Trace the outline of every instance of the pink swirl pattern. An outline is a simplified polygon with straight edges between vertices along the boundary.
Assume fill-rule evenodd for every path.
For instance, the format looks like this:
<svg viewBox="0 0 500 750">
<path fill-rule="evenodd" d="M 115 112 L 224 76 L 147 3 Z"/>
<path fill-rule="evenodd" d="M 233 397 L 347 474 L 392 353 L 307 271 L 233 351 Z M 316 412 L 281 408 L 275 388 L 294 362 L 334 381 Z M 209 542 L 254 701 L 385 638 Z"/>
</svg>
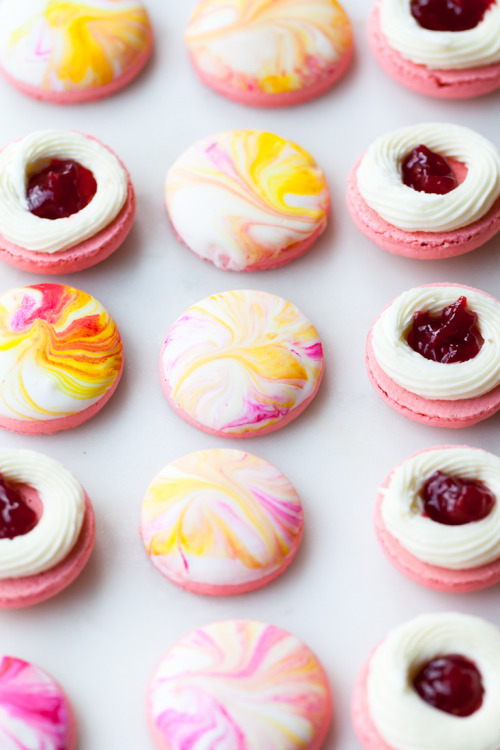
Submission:
<svg viewBox="0 0 500 750">
<path fill-rule="evenodd" d="M 49 675 L 39 668 L 25 661 L 4 655 L 0 660 L 0 749 L 5 750 L 74 750 L 76 737 L 74 720 L 71 708 L 65 695 L 59 686 Z"/>
<path fill-rule="evenodd" d="M 170 649 L 160 662 L 148 688 L 147 707 L 150 728 L 157 747 L 163 750 L 318 750 L 323 741 L 331 719 L 331 697 L 327 677 L 312 651 L 296 637 L 274 626 L 252 621 L 222 621 L 199 629 L 186 636 Z"/>
</svg>

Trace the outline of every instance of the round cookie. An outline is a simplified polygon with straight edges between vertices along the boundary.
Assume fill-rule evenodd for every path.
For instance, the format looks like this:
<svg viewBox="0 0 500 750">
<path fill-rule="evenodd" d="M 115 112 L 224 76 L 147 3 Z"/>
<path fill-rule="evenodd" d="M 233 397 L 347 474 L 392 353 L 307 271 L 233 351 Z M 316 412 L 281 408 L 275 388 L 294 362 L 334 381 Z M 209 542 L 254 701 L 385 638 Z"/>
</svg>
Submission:
<svg viewBox="0 0 500 750">
<path fill-rule="evenodd" d="M 123 354 L 120 334 L 112 318 L 96 299 L 84 292 L 69 286 L 45 283 L 10 290 L 0 295 L 0 378 L 2 385 L 0 392 L 0 427 L 25 434 L 45 434 L 75 427 L 95 415 L 107 402 L 118 385 L 123 366 Z"/>
<path fill-rule="evenodd" d="M 277 268 L 304 254 L 314 243 L 326 226 L 330 200 L 326 178 L 312 157 L 300 147 L 271 133 L 248 130 L 233 130 L 198 141 L 181 156 L 169 170 L 166 182 L 166 205 L 173 228 L 181 241 L 202 259 L 212 261 L 218 268 L 236 271 L 254 271 Z"/>
<path fill-rule="evenodd" d="M 319 750 L 325 738 L 331 720 L 332 708 L 329 683 L 322 666 L 309 648 L 294 636 L 274 626 L 252 621 L 230 620 L 212 624 L 194 631 L 177 642 L 161 659 L 148 686 L 146 707 L 148 723 L 157 750 L 179 750 L 186 747 L 195 750 L 243 747 L 249 750 Z"/>
<path fill-rule="evenodd" d="M 165 395 L 179 415 L 202 431 L 224 437 L 243 438 L 267 434 L 284 426 L 297 417 L 313 399 L 319 387 L 324 368 L 323 349 L 316 329 L 298 308 L 280 297 L 261 291 L 237 290 L 212 295 L 189 308 L 171 327 L 160 354 L 160 378 Z"/>
<path fill-rule="evenodd" d="M 48 673 L 31 663 L 11 656 L 0 656 L 0 746 L 5 749 L 9 748 L 23 750 L 36 747 L 45 750 L 75 750 L 77 742 L 77 727 L 72 707 L 66 695 L 60 686 Z"/>
<path fill-rule="evenodd" d="M 251 454 L 232 449 L 217 449 L 196 452 L 171 462 L 151 481 L 142 505 L 140 534 L 153 564 L 169 580 L 190 592 L 219 596 L 238 594 L 261 588 L 285 571 L 292 561 L 302 538 L 303 526 L 303 513 L 300 499 L 289 480 L 271 464 Z"/>
<path fill-rule="evenodd" d="M 151 53 L 153 42 L 152 29 L 144 4 L 137 0 L 89 0 L 85 2 L 70 0 L 3 0 L 0 9 L 0 70 L 12 85 L 29 96 L 59 104 L 69 104 L 93 101 L 109 96 L 127 85 L 140 73 Z"/>
<path fill-rule="evenodd" d="M 463 285 L 443 283 L 414 288 L 396 298 L 378 317 L 368 334 L 366 349 L 366 365 L 369 378 L 377 393 L 389 406 L 408 418 L 425 424 L 453 428 L 469 426 L 489 417 L 500 409 L 500 303 L 484 292 Z M 408 345 L 406 335 L 417 312 L 425 311 L 436 317 L 462 297 L 466 298 L 468 311 L 477 315 L 477 324 L 483 343 L 478 354 L 467 361 L 446 363 L 427 359 Z"/>
<path fill-rule="evenodd" d="M 299 104 L 321 95 L 333 86 L 349 66 L 353 52 L 353 40 L 350 22 L 341 5 L 335 0 L 281 0 L 278 5 L 267 0 L 199 0 L 191 16 L 186 34 L 186 41 L 193 66 L 203 82 L 219 93 L 239 103 L 259 107 L 280 107 Z"/>
<path fill-rule="evenodd" d="M 452 750 L 486 750 L 500 746 L 500 729 L 497 718 L 497 698 L 500 687 L 500 630 L 494 625 L 480 618 L 451 612 L 445 613 L 422 615 L 396 628 L 379 644 L 361 670 L 354 689 L 352 704 L 352 717 L 354 728 L 364 750 Z M 464 688 L 463 701 L 467 697 L 475 709 L 468 715 L 450 713 L 446 700 L 460 702 L 460 695 L 445 694 L 453 674 L 457 675 L 458 685 Z M 438 705 L 433 705 L 421 697 L 424 687 L 430 688 L 429 693 Z M 447 670 L 443 660 L 462 662 L 458 670 Z M 429 679 L 429 672 L 435 667 L 435 681 Z M 437 683 L 440 675 L 444 676 L 443 688 Z M 482 697 L 482 702 L 472 699 L 478 696 Z"/>
<path fill-rule="evenodd" d="M 122 163 L 109 148 L 90 136 L 72 131 L 58 130 L 36 131 L 0 150 L 0 260 L 23 270 L 53 275 L 83 270 L 107 258 L 124 242 L 133 224 L 135 213 L 135 194 L 128 172 Z"/>
<path fill-rule="evenodd" d="M 463 254 L 480 247 L 500 231 L 500 153 L 494 145 L 478 133 L 464 127 L 445 123 L 426 123 L 402 128 L 379 137 L 355 165 L 348 178 L 347 207 L 356 226 L 368 239 L 391 253 L 422 260 L 447 258 Z M 447 164 L 457 185 L 445 194 L 416 189 L 403 181 L 403 164 L 415 153 L 418 160 L 422 146 Z M 425 170 L 430 167 L 417 165 L 416 170 Z"/>
<path fill-rule="evenodd" d="M 68 470 L 55 460 L 34 451 L 1 449 L 0 457 L 0 609 L 10 609 L 31 606 L 52 597 L 71 584 L 84 568 L 90 556 L 95 540 L 95 518 L 91 502 L 80 484 Z"/>
<path fill-rule="evenodd" d="M 377 0 L 368 23 L 368 40 L 372 53 L 384 71 L 395 80 L 410 89 L 424 95 L 446 99 L 469 98 L 489 93 L 500 87 L 500 9 L 497 2 L 493 2 L 476 27 L 460 31 L 427 29 L 412 14 L 410 0 Z M 478 0 L 467 0 L 463 3 L 450 3 L 433 1 L 435 7 L 448 5 L 448 11 L 452 13 L 460 8 L 478 4 Z"/>
<path fill-rule="evenodd" d="M 500 583 L 500 458 L 484 451 L 466 446 L 443 446 L 421 451 L 398 465 L 382 483 L 377 499 L 374 520 L 377 537 L 386 556 L 400 572 L 420 584 L 436 590 L 459 593 L 482 589 Z M 477 486 L 473 497 L 464 493 L 464 482 L 481 482 L 488 492 L 478 497 Z M 427 513 L 423 493 L 430 482 L 430 492 L 427 499 L 434 514 L 434 518 Z M 449 486 L 450 478 L 459 482 L 459 486 Z"/>
</svg>

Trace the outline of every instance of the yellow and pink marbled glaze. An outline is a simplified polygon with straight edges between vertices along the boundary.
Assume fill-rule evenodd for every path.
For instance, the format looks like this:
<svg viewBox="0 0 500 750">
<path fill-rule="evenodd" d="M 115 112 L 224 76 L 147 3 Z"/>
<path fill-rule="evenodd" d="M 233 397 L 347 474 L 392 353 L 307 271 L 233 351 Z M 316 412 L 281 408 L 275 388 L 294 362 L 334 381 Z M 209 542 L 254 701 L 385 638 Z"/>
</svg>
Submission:
<svg viewBox="0 0 500 750">
<path fill-rule="evenodd" d="M 215 449 L 192 453 L 168 464 L 151 482 L 142 505 L 141 536 L 151 560 L 161 573 L 173 582 L 190 591 L 213 595 L 237 594 L 260 588 L 283 572 L 292 561 L 302 537 L 303 513 L 300 500 L 290 481 L 276 468 L 266 461 L 243 451 L 227 449 Z"/>
<path fill-rule="evenodd" d="M 174 408 L 182 417 L 202 430 L 217 435 L 240 438 L 265 434 L 284 426 L 303 411 L 317 392 L 322 376 L 324 364 L 322 345 L 316 329 L 298 308 L 280 297 L 261 291 L 238 290 L 211 295 L 190 308 L 171 326 L 160 356 L 160 376 L 165 393 Z"/>
<path fill-rule="evenodd" d="M 74 750 L 76 743 L 76 724 L 68 699 L 58 684 L 43 670 L 25 661 L 3 655 L 0 659 L 0 747 L 19 750 Z"/>
<path fill-rule="evenodd" d="M 254 621 L 222 621 L 199 629 L 184 637 L 165 654 L 154 673 L 147 692 L 147 713 L 151 733 L 158 750 L 215 750 L 223 747 L 237 750 L 317 750 L 321 747 L 330 723 L 332 710 L 330 690 L 327 677 L 313 652 L 296 637 L 274 626 Z"/>
</svg>

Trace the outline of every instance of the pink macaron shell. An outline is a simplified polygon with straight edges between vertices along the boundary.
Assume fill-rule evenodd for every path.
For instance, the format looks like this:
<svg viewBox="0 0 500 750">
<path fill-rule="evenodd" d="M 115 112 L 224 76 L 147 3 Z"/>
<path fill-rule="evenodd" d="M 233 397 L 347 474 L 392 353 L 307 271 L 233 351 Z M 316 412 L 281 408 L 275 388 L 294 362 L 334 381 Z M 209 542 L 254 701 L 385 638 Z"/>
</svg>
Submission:
<svg viewBox="0 0 500 750">
<path fill-rule="evenodd" d="M 428 96 L 447 99 L 470 98 L 490 93 L 500 87 L 500 63 L 464 69 L 447 70 L 431 69 L 424 65 L 414 63 L 406 59 L 398 52 L 389 46 L 380 28 L 379 8 L 376 3 L 368 23 L 368 40 L 371 51 L 379 64 L 386 73 L 399 83 L 416 92 Z"/>
<path fill-rule="evenodd" d="M 383 490 L 388 487 L 394 472 L 390 472 L 381 485 L 376 502 L 374 517 L 375 532 L 383 551 L 395 568 L 412 580 L 428 588 L 440 591 L 454 593 L 464 593 L 484 589 L 500 582 L 500 559 L 479 567 L 460 570 L 442 568 L 421 561 L 405 549 L 388 531 L 385 525 L 382 514 Z M 433 448 L 420 451 L 416 455 L 437 449 Z M 469 446 L 440 446 L 444 448 L 458 447 L 469 448 Z"/>
<path fill-rule="evenodd" d="M 373 325 L 367 339 L 365 360 L 369 379 L 380 397 L 392 408 L 405 417 L 417 422 L 434 426 L 456 428 L 471 426 L 495 414 L 500 408 L 500 385 L 489 392 L 477 397 L 452 401 L 426 399 L 405 389 L 394 381 L 382 370 L 375 357 L 372 345 Z M 440 283 L 435 283 L 424 286 L 454 286 L 473 291 L 481 291 L 470 287 L 460 284 Z M 484 292 L 479 292 L 491 297 Z"/>
<path fill-rule="evenodd" d="M 77 542 L 67 557 L 54 567 L 41 573 L 20 578 L 9 578 L 0 580 L 0 609 L 12 609 L 26 607 L 39 603 L 56 595 L 72 583 L 84 568 L 90 556 L 94 543 L 96 530 L 94 511 L 90 500 L 85 493 L 85 510 L 83 524 Z"/>
<path fill-rule="evenodd" d="M 364 750 L 394 750 L 396 749 L 386 743 L 379 734 L 371 717 L 369 709 L 367 684 L 369 671 L 370 659 L 363 666 L 359 674 L 354 687 L 351 706 L 351 714 L 354 729 L 359 739 Z"/>
<path fill-rule="evenodd" d="M 359 191 L 357 183 L 357 170 L 362 159 L 362 156 L 352 170 L 348 178 L 346 200 L 348 209 L 352 219 L 359 230 L 370 240 L 385 250 L 394 254 L 421 260 L 433 260 L 459 256 L 482 246 L 500 231 L 500 199 L 499 197 L 486 215 L 467 226 L 445 232 L 410 232 L 400 229 L 389 223 L 367 204 Z M 458 171 L 456 162 L 453 166 L 460 184 L 464 178 L 464 166 L 460 165 L 462 169 Z"/>
<path fill-rule="evenodd" d="M 353 55 L 353 47 L 352 43 L 332 69 L 325 73 L 316 81 L 310 85 L 291 91 L 276 93 L 266 93 L 257 88 L 244 90 L 233 86 L 226 81 L 209 74 L 197 65 L 193 55 L 190 55 L 193 66 L 197 74 L 203 83 L 225 97 L 239 104 L 264 108 L 278 108 L 299 105 L 321 96 L 327 92 L 344 74 L 350 65 Z"/>
</svg>

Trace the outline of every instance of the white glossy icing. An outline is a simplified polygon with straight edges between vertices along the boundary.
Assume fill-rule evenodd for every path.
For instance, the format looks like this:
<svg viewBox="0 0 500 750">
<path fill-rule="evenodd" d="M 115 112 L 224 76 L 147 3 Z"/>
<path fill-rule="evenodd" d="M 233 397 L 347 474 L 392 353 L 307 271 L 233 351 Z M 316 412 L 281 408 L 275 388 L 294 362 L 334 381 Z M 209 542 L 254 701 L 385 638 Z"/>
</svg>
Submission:
<svg viewBox="0 0 500 750">
<path fill-rule="evenodd" d="M 0 578 L 19 578 L 37 574 L 54 567 L 70 553 L 76 542 L 82 527 L 85 509 L 85 498 L 83 489 L 80 484 L 70 472 L 58 462 L 37 452 L 26 450 L 5 450 L 0 450 L 0 473 L 6 481 L 30 486 L 37 491 L 43 506 L 43 513 L 36 526 L 26 534 L 14 538 L 0 540 Z"/>
<path fill-rule="evenodd" d="M 383 496 L 381 510 L 384 523 L 389 533 L 411 554 L 426 563 L 450 569 L 464 570 L 487 564 L 500 558 L 500 458 L 488 452 L 464 447 L 448 447 L 422 452 L 406 460 L 394 470 L 387 488 L 382 490 Z M 471 523 L 455 526 L 440 524 L 422 514 L 423 504 L 420 492 L 425 482 L 437 471 L 452 476 L 482 481 L 497 498 L 493 509 L 484 519 Z"/>
<path fill-rule="evenodd" d="M 119 213 L 126 201 L 128 188 L 127 174 L 114 154 L 96 140 L 80 133 L 62 130 L 46 130 L 32 133 L 19 141 L 10 144 L 0 152 L 0 235 L 21 248 L 32 251 L 50 254 L 66 250 L 92 237 L 111 223 Z M 29 211 L 26 196 L 26 188 L 29 177 L 51 159 L 72 159 L 91 171 L 97 183 L 96 194 L 86 207 L 71 216 L 54 220 L 40 218 Z"/>
<path fill-rule="evenodd" d="M 500 151 L 484 137 L 467 128 L 447 123 L 424 123 L 398 129 L 376 139 L 364 154 L 357 170 L 357 183 L 359 191 L 368 205 L 390 224 L 407 231 L 440 232 L 458 229 L 479 220 L 488 212 L 500 195 Z M 463 182 L 444 196 L 415 190 L 403 183 L 401 165 L 406 156 L 418 145 L 423 145 L 446 158 L 455 160 L 466 165 L 467 173 Z"/>
<path fill-rule="evenodd" d="M 410 11 L 410 0 L 380 0 L 380 27 L 390 46 L 405 58 L 417 64 L 422 64 L 432 69 L 466 69 L 500 62 L 500 5 L 497 1 L 487 11 L 482 20 L 475 28 L 459 32 L 447 31 L 433 31 L 420 26 Z"/>
<path fill-rule="evenodd" d="M 372 346 L 375 357 L 382 370 L 394 381 L 410 392 L 431 400 L 457 400 L 476 397 L 487 393 L 500 384 L 500 302 L 482 292 L 458 286 L 451 285 L 418 287 L 403 293 L 380 315 L 373 328 Z M 414 312 L 427 310 L 432 314 L 440 314 L 445 307 L 454 302 L 465 295 L 469 309 L 478 315 L 478 326 L 484 341 L 478 355 L 467 361 L 446 364 L 428 360 L 411 348 L 406 341 L 406 333 L 413 323 Z"/>
<path fill-rule="evenodd" d="M 369 710 L 372 719 L 381 737 L 395 750 L 497 750 L 500 746 L 500 724 L 498 720 L 498 697 L 500 693 L 500 630 L 494 625 L 480 618 L 454 613 L 441 613 L 420 616 L 392 631 L 376 650 L 370 661 L 367 685 Z M 458 717 L 434 708 L 421 699 L 412 684 L 412 676 L 431 659 L 448 654 L 459 654 L 472 661 L 480 671 L 485 692 L 482 706 L 468 717 Z"/>
</svg>

